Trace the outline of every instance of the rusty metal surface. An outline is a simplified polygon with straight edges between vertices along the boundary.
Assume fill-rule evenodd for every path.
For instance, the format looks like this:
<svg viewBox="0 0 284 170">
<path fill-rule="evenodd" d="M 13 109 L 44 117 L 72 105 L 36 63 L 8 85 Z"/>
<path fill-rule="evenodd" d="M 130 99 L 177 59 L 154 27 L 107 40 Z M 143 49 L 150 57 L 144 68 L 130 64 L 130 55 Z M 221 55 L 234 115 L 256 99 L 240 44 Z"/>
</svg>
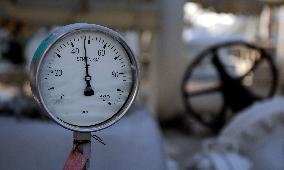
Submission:
<svg viewBox="0 0 284 170">
<path fill-rule="evenodd" d="M 76 148 L 75 150 L 71 151 L 69 156 L 66 162 L 65 163 L 63 170 L 83 170 L 86 164 L 87 160 L 84 156 L 84 155 L 80 153 Z"/>
</svg>

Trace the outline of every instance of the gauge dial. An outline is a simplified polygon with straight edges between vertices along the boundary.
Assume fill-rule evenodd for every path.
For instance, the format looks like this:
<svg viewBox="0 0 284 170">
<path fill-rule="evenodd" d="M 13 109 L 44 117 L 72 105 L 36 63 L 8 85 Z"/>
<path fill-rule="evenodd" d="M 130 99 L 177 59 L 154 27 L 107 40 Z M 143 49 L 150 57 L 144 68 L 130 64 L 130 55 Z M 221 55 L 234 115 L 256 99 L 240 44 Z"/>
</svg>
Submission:
<svg viewBox="0 0 284 170">
<path fill-rule="evenodd" d="M 138 69 L 135 58 L 126 43 L 122 40 L 118 34 L 106 28 L 95 25 L 85 24 L 74 25 L 61 28 L 64 33 L 53 42 L 45 44 L 50 44 L 42 55 L 37 64 L 35 77 L 35 81 L 38 98 L 44 109 L 60 124 L 72 130 L 85 131 L 93 131 L 107 126 L 113 123 L 125 113 L 134 99 L 137 91 Z"/>
</svg>

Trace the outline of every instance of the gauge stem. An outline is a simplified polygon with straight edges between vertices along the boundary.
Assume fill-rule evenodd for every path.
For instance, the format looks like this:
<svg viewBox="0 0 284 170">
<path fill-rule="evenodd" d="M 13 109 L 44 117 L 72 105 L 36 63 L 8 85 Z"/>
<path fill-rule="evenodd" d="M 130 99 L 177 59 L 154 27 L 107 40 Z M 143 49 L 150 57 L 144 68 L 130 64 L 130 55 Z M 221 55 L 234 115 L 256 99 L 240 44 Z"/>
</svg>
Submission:
<svg viewBox="0 0 284 170">
<path fill-rule="evenodd" d="M 90 96 L 94 95 L 94 92 L 91 86 L 90 80 L 91 82 L 91 76 L 89 74 L 89 68 L 90 64 L 89 66 L 88 61 L 86 49 L 86 37 L 85 35 L 84 42 L 84 53 L 85 69 L 86 73 L 85 77 L 86 87 L 84 91 L 84 95 L 86 96 Z"/>
<path fill-rule="evenodd" d="M 73 144 L 73 148 L 77 148 L 79 152 L 81 152 L 87 160 L 85 168 L 85 170 L 88 170 L 90 167 L 91 150 L 91 133 L 89 132 L 75 132 L 74 130 L 73 135 L 73 139 L 74 137 Z"/>
</svg>

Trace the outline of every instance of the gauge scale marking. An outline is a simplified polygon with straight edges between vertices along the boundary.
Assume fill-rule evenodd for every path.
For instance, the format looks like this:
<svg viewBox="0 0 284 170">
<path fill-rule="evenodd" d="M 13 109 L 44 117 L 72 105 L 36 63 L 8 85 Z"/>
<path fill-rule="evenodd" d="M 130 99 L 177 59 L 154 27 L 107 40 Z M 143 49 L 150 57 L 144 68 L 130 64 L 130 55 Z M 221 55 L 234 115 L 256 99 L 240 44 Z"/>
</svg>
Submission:
<svg viewBox="0 0 284 170">
<path fill-rule="evenodd" d="M 134 100 L 137 93 L 138 85 L 138 66 L 135 58 L 131 50 L 122 38 L 115 32 L 107 28 L 101 26 L 90 24 L 73 24 L 61 28 L 51 36 L 55 37 L 48 42 L 44 42 L 45 46 L 43 49 L 37 49 L 43 51 L 40 57 L 35 56 L 32 65 L 32 89 L 37 99 L 49 116 L 62 126 L 69 129 L 77 131 L 95 131 L 106 127 L 114 123 L 125 114 Z"/>
</svg>

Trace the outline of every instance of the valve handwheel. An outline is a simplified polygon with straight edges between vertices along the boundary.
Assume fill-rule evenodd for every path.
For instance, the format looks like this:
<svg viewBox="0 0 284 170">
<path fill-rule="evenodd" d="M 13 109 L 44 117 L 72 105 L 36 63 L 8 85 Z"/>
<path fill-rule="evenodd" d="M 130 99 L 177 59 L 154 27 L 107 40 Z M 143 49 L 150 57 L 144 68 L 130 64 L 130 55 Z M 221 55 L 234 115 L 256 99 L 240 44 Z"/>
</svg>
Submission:
<svg viewBox="0 0 284 170">
<path fill-rule="evenodd" d="M 278 72 L 272 57 L 264 49 L 243 41 L 229 41 L 231 42 L 220 43 L 209 48 L 202 52 L 190 65 L 187 69 L 182 84 L 182 88 L 183 100 L 188 113 L 202 124 L 215 131 L 219 131 L 232 116 L 227 115 L 231 112 L 233 115 L 254 103 L 255 102 L 272 96 L 275 94 L 278 80 Z M 206 64 L 213 66 L 212 72 L 217 73 L 217 77 L 218 83 L 214 83 L 213 87 L 208 87 L 196 90 L 189 89 L 190 83 L 194 82 L 194 78 L 193 74 L 208 58 L 209 60 Z M 196 110 L 193 105 L 192 100 L 197 97 L 209 95 L 214 93 L 218 93 L 222 96 L 223 104 L 216 113 L 201 113 Z M 255 75 L 257 69 L 260 69 L 260 65 L 266 63 L 265 68 L 269 70 L 269 76 L 264 75 L 258 76 L 265 79 L 269 79 L 269 83 L 265 84 L 266 94 L 262 95 L 258 94 L 249 87 L 255 82 L 251 81 L 248 86 L 245 80 Z M 250 67 L 245 70 L 237 71 L 238 75 L 237 76 L 231 73 L 228 66 L 228 54 L 232 56 L 237 57 L 239 61 L 245 59 L 242 63 Z M 248 55 L 247 60 L 243 55 L 245 50 Z M 233 62 L 237 68 L 241 66 Z M 222 57 L 221 53 L 226 55 Z M 201 104 L 206 105 L 206 102 Z"/>
</svg>

